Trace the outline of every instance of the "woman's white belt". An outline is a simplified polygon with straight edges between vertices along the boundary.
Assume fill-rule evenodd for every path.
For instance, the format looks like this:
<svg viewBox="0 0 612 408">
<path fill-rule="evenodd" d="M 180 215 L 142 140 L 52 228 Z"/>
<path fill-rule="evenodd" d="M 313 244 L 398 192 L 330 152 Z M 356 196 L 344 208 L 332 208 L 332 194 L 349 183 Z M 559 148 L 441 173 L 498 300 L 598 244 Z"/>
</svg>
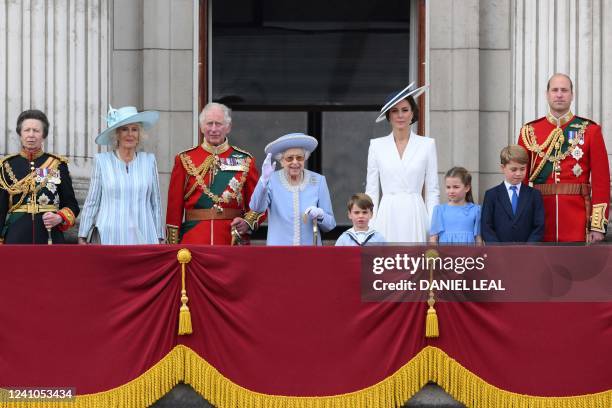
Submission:
<svg viewBox="0 0 612 408">
<path fill-rule="evenodd" d="M 384 192 L 383 195 L 419 195 L 420 197 L 421 193 L 419 192 L 412 192 L 402 191 L 398 191 L 396 192 Z"/>
</svg>

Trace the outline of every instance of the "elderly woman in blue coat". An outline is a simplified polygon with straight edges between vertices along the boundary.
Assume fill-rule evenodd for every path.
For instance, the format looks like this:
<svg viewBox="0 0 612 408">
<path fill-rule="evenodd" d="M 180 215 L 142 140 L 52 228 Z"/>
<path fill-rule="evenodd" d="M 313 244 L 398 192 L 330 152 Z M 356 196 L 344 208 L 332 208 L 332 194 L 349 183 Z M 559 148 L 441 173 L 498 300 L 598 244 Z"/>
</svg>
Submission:
<svg viewBox="0 0 612 408">
<path fill-rule="evenodd" d="M 336 224 L 333 213 L 328 187 L 324 176 L 304 168 L 305 162 L 318 143 L 314 137 L 299 133 L 292 133 L 281 137 L 270 143 L 265 148 L 266 158 L 263 163 L 261 176 L 253 194 L 249 206 L 253 211 L 260 212 L 268 211 L 268 228 L 267 245 L 314 245 L 314 229 L 325 232 L 334 228 Z M 276 162 L 280 162 L 282 168 L 275 172 Z M 321 245 L 321 237 L 317 235 L 317 245 Z"/>
</svg>

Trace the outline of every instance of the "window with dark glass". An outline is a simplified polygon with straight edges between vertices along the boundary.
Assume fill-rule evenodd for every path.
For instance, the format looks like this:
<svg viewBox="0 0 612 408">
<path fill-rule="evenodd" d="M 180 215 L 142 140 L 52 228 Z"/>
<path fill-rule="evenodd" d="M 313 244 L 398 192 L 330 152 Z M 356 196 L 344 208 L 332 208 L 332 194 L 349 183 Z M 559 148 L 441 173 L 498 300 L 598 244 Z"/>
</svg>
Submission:
<svg viewBox="0 0 612 408">
<path fill-rule="evenodd" d="M 212 7 L 213 24 L 212 37 L 212 98 L 237 106 L 316 106 L 320 108 L 342 106 L 378 106 L 390 92 L 408 81 L 410 1 L 368 1 L 364 0 L 295 2 L 275 0 L 242 0 L 238 1 L 214 1 Z"/>
</svg>

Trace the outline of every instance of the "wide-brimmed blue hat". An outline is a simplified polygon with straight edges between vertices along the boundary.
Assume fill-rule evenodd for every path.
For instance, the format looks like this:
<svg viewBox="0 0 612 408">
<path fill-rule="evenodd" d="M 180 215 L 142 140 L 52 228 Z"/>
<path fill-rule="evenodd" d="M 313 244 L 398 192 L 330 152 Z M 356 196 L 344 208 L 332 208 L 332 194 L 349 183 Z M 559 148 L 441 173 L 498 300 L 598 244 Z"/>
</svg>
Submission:
<svg viewBox="0 0 612 408">
<path fill-rule="evenodd" d="M 425 85 L 418 88 L 414 88 L 415 82 L 411 82 L 407 87 L 396 93 L 390 95 L 381 109 L 380 113 L 375 122 L 377 123 L 381 121 L 386 118 L 386 112 L 390 109 L 396 104 L 402 100 L 410 96 L 414 98 L 419 96 L 427 89 L 429 85 Z"/>
<path fill-rule="evenodd" d="M 136 107 L 130 106 L 122 107 L 116 110 L 109 105 L 109 109 L 106 120 L 107 122 L 107 128 L 96 137 L 95 142 L 100 145 L 108 145 L 112 143 L 111 135 L 117 128 L 130 123 L 141 123 L 144 129 L 146 130 L 152 127 L 159 119 L 160 115 L 158 111 L 146 111 L 138 112 Z"/>
<path fill-rule="evenodd" d="M 264 148 L 266 154 L 271 153 L 273 156 L 279 153 L 282 153 L 291 148 L 301 148 L 310 153 L 316 149 L 318 142 L 314 137 L 301 133 L 290 133 L 280 137 L 266 145 L 265 150 Z"/>
</svg>

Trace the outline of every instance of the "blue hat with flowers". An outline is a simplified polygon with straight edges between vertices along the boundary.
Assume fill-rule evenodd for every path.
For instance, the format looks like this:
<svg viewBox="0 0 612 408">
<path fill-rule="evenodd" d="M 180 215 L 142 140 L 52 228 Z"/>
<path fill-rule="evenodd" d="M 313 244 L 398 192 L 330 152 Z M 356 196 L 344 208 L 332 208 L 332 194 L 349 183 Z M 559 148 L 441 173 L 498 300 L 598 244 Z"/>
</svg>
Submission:
<svg viewBox="0 0 612 408">
<path fill-rule="evenodd" d="M 133 123 L 141 123 L 144 129 L 146 130 L 152 127 L 159 119 L 160 115 L 158 111 L 146 111 L 138 112 L 135 106 L 127 106 L 116 109 L 109 105 L 109 110 L 106 118 L 107 124 L 107 128 L 96 137 L 95 143 L 99 145 L 108 145 L 112 143 L 111 134 L 118 128 L 125 125 Z"/>
<path fill-rule="evenodd" d="M 425 85 L 421 87 L 417 88 L 414 87 L 415 83 L 414 81 L 399 92 L 391 94 L 387 99 L 380 111 L 380 113 L 375 122 L 377 123 L 381 121 L 386 118 L 385 113 L 390 109 L 396 104 L 402 100 L 407 98 L 411 96 L 415 98 L 421 95 L 430 85 Z"/>
</svg>

